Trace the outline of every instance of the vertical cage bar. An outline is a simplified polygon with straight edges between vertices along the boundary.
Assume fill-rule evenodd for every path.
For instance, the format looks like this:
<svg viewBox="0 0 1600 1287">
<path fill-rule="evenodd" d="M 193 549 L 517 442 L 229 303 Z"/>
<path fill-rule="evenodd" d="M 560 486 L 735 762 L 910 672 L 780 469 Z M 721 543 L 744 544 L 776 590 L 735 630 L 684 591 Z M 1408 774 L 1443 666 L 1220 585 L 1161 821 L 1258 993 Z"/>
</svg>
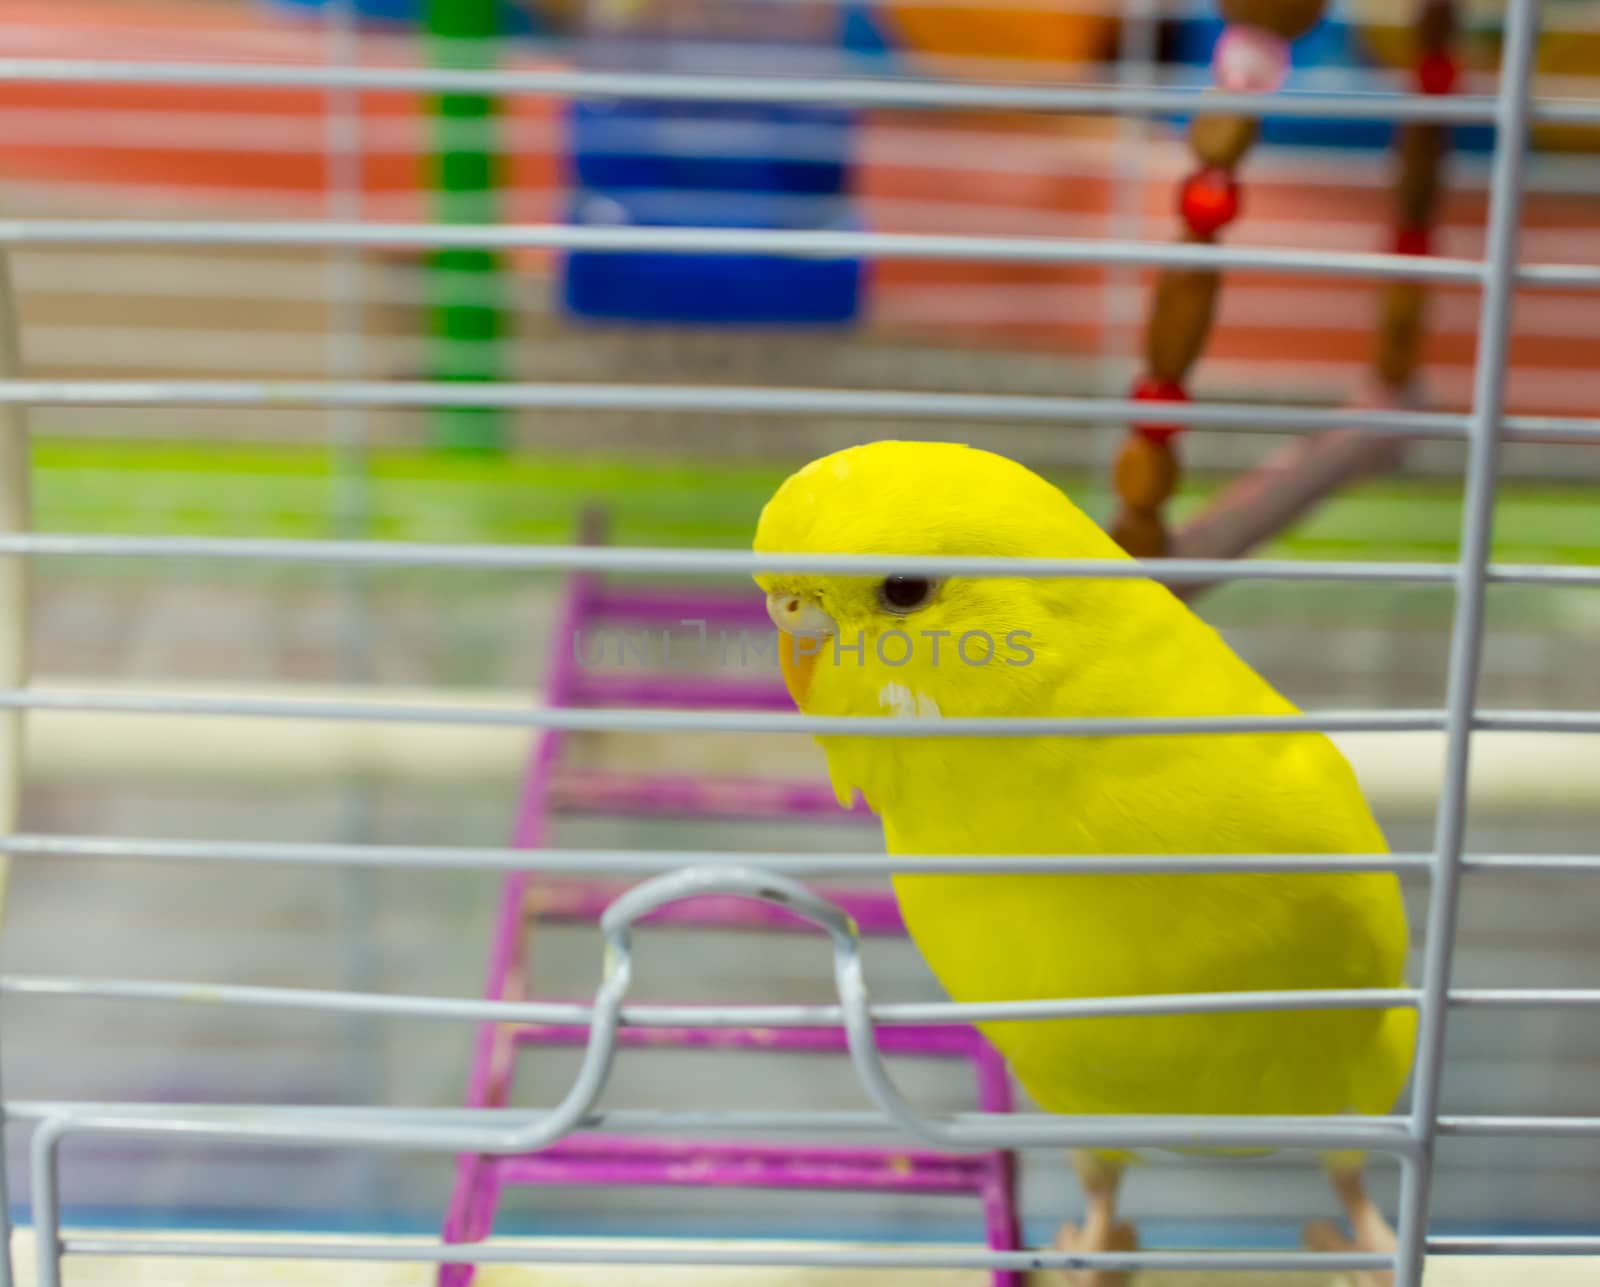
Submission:
<svg viewBox="0 0 1600 1287">
<path fill-rule="evenodd" d="M 1114 266 L 1103 269 L 1101 364 L 1105 397 L 1122 398 L 1137 367 L 1137 324 L 1145 297 L 1138 284 L 1140 270 Z M 1143 239 L 1148 148 L 1153 133 L 1152 122 L 1140 115 L 1123 115 L 1118 121 L 1107 236 Z M 1145 87 L 1155 83 L 1161 0 L 1128 0 L 1118 28 L 1118 84 Z M 1102 428 L 1105 458 L 1100 464 L 1108 471 L 1122 435 L 1121 424 Z"/>
<path fill-rule="evenodd" d="M 28 560 L 21 556 L 0 559 L 0 684 L 10 689 L 27 687 L 29 665 L 29 622 Z M 0 408 L 0 532 L 28 532 L 31 527 L 30 447 L 25 407 L 9 405 Z M 25 713 L 19 709 L 0 711 L 0 835 L 13 835 L 18 829 L 25 750 Z M 18 379 L 21 373 L 20 333 L 7 256 L 0 251 L 0 380 Z M 12 1287 L 10 1199 L 6 1173 L 4 1094 L 0 1091 L 0 1287 Z M 0 917 L 3 921 L 10 859 L 0 854 Z M 0 1061 L 4 1053 L 4 1039 L 0 1034 Z"/>
<path fill-rule="evenodd" d="M 64 1118 L 51 1118 L 40 1122 L 34 1132 L 30 1147 L 31 1193 L 32 1222 L 35 1239 L 35 1287 L 61 1287 L 61 1264 L 63 1256 L 59 1203 L 60 1149 L 66 1125 Z"/>
<path fill-rule="evenodd" d="M 326 364 L 331 381 L 361 381 L 366 372 L 365 252 L 353 246 L 328 251 Z M 362 218 L 364 183 L 362 93 L 358 88 L 330 86 L 324 98 L 326 204 L 331 220 L 352 222 Z M 361 540 L 369 536 L 368 409 L 357 406 L 331 408 L 328 421 L 332 447 L 331 524 L 336 540 Z M 377 874 L 369 869 L 342 868 L 337 875 L 343 987 L 363 993 L 380 989 L 375 943 Z M 337 682 L 344 687 L 371 682 L 371 606 L 365 574 L 359 569 L 336 569 L 334 576 Z M 345 1026 L 348 1093 L 355 1103 L 382 1102 L 382 1068 L 377 1053 L 382 1032 L 371 1016 L 351 1016 Z M 354 68 L 360 63 L 360 16 L 356 0 L 331 0 L 326 13 L 325 56 L 332 68 Z M 346 783 L 340 797 L 339 837 L 347 844 L 370 843 L 374 837 L 374 787 L 362 776 Z M 370 1214 L 375 1214 L 381 1199 L 381 1169 L 375 1156 L 364 1152 L 355 1159 L 356 1179 Z"/>
<path fill-rule="evenodd" d="M 326 363 L 331 381 L 361 382 L 366 370 L 365 264 L 361 248 L 337 246 L 328 252 L 328 340 Z M 362 218 L 364 182 L 362 91 L 333 85 L 325 92 L 325 149 L 326 203 L 331 220 L 354 223 Z M 340 539 L 361 539 L 367 534 L 369 501 L 366 452 L 368 408 L 356 405 L 331 408 L 329 422 L 334 448 L 334 525 Z M 360 61 L 360 33 L 357 0 L 332 0 L 328 13 L 325 51 L 328 64 L 335 69 L 356 68 Z M 359 615 L 344 622 L 340 647 L 347 664 L 363 664 L 367 637 L 365 622 Z"/>
<path fill-rule="evenodd" d="M 1438 1121 L 1449 986 L 1455 945 L 1462 853 L 1468 810 L 1468 773 L 1482 657 L 1488 559 L 1491 552 L 1508 356 L 1516 282 L 1525 163 L 1529 146 L 1530 102 L 1539 14 L 1538 0 L 1509 0 L 1500 72 L 1486 252 L 1488 269 L 1481 297 L 1472 412 L 1462 516 L 1456 604 L 1447 687 L 1447 749 L 1443 788 L 1437 817 L 1433 875 L 1426 930 L 1421 1017 L 1410 1130 L 1423 1143 L 1417 1160 L 1404 1169 L 1397 1287 L 1421 1287 Z"/>
</svg>

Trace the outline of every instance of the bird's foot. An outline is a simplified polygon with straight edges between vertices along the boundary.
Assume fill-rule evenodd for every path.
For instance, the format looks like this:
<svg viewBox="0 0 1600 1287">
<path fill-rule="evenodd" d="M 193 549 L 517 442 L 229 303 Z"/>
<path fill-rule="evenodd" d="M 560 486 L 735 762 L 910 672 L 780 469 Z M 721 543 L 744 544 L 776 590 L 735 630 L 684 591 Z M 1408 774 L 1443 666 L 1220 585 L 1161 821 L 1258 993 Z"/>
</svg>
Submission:
<svg viewBox="0 0 1600 1287">
<path fill-rule="evenodd" d="M 1092 1253 L 1139 1250 L 1137 1232 L 1131 1224 L 1101 1222 L 1091 1218 L 1083 1228 L 1070 1224 L 1064 1225 L 1055 1239 L 1055 1248 L 1062 1251 Z M 1130 1287 L 1133 1273 L 1125 1270 L 1089 1269 L 1064 1271 L 1060 1280 L 1064 1287 Z"/>
<path fill-rule="evenodd" d="M 1369 1252 L 1391 1254 L 1396 1250 L 1397 1242 L 1394 1233 L 1383 1222 L 1376 1226 L 1363 1222 L 1358 1238 L 1352 1239 L 1334 1221 L 1318 1221 L 1306 1226 L 1303 1232 L 1304 1244 L 1311 1250 L 1327 1253 L 1358 1253 Z M 1357 1270 L 1348 1272 L 1347 1277 L 1353 1287 L 1394 1287 L 1395 1275 L 1387 1270 Z"/>
</svg>

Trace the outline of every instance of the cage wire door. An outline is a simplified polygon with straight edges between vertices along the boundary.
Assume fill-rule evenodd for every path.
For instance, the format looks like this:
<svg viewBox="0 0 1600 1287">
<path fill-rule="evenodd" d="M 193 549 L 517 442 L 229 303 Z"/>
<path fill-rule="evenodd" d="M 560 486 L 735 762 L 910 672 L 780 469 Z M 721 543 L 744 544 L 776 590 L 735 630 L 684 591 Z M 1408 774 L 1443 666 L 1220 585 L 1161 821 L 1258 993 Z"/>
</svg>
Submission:
<svg viewBox="0 0 1600 1287">
<path fill-rule="evenodd" d="M 1062 1268 L 1247 1271 L 1392 1268 L 1401 1287 L 1420 1287 L 1425 1255 L 1600 1253 L 1600 1236 L 1429 1236 L 1430 1187 L 1439 1139 L 1600 1138 L 1600 1117 L 1445 1115 L 1439 1106 L 1446 1019 L 1452 1008 L 1532 1006 L 1590 1016 L 1600 999 L 1594 991 L 1451 987 L 1461 885 L 1476 872 L 1559 872 L 1581 881 L 1600 875 L 1600 859 L 1463 855 L 1471 737 L 1479 729 L 1600 733 L 1600 716 L 1561 710 L 1483 710 L 1477 700 L 1488 586 L 1600 586 L 1593 570 L 1490 562 L 1501 442 L 1538 435 L 1600 443 L 1594 418 L 1532 421 L 1504 414 L 1507 348 L 1517 287 L 1600 288 L 1600 270 L 1561 263 L 1522 263 L 1518 248 L 1527 139 L 1533 122 L 1600 124 L 1594 104 L 1533 99 L 1537 0 L 1511 0 L 1495 95 L 1211 95 L 1206 104 L 1237 114 L 1492 125 L 1496 138 L 1486 254 L 1480 259 L 1265 250 L 1135 241 L 785 230 L 368 221 L 348 199 L 322 221 L 0 220 L 0 244 L 11 248 L 159 245 L 710 253 L 1261 270 L 1469 285 L 1481 293 L 1474 399 L 1468 413 L 1340 411 L 1339 421 L 1375 433 L 1465 443 L 1468 459 L 1457 561 L 1392 564 L 1165 559 L 1140 571 L 1177 586 L 1235 580 L 1380 582 L 1451 587 L 1456 597 L 1446 704 L 1441 709 L 1344 711 L 1286 718 L 944 720 L 939 736 L 1101 736 L 1286 730 L 1445 732 L 1449 749 L 1432 850 L 1382 857 L 1162 858 L 1161 871 L 1389 870 L 1428 876 L 1426 959 L 1416 988 L 1338 998 L 1341 1006 L 1415 1007 L 1422 1023 L 1409 1112 L 1369 1120 L 1067 1118 L 1013 1111 L 993 1095 L 979 1113 L 930 1115 L 904 1096 L 883 1060 L 915 1022 L 965 1030 L 984 1010 L 954 1003 L 910 1007 L 871 1000 L 857 923 L 812 880 L 917 870 L 918 861 L 875 854 L 749 853 L 602 852 L 541 846 L 536 865 L 543 878 L 612 872 L 639 882 L 598 912 L 601 984 L 584 1002 L 485 999 L 13 975 L 7 992 L 438 1019 L 564 1034 L 582 1048 L 577 1077 L 549 1111 L 6 1101 L 5 1121 L 30 1132 L 36 1283 L 59 1287 L 65 1257 L 160 1256 L 461 1263 L 459 1243 L 359 1237 L 269 1239 L 67 1232 L 58 1196 L 74 1140 L 149 1137 L 199 1149 L 224 1140 L 388 1154 L 410 1149 L 476 1159 L 573 1157 L 573 1139 L 735 1128 L 745 1136 L 827 1138 L 894 1129 L 933 1171 L 943 1157 L 1091 1146 L 1359 1149 L 1398 1158 L 1403 1182 L 1396 1254 L 1147 1251 L 1093 1255 L 1006 1248 L 671 1246 L 636 1248 L 479 1242 L 469 1253 L 477 1265 L 542 1263 L 968 1269 L 1007 1275 Z M 6 454 L 0 488 L 0 663 L 5 666 L 0 791 L 10 859 L 31 864 L 85 854 L 186 863 L 294 863 L 367 870 L 434 868 L 502 873 L 515 883 L 530 865 L 526 850 L 164 840 L 16 833 L 22 714 L 48 710 L 518 727 L 553 741 L 567 732 L 928 736 L 896 718 L 833 720 L 771 709 L 675 709 L 654 704 L 560 704 L 505 714 L 455 704 L 399 708 L 351 696 L 316 700 L 45 690 L 28 685 L 26 567 L 43 576 L 62 557 L 320 566 L 523 570 L 748 578 L 754 570 L 902 573 L 904 563 L 845 556 L 762 560 L 728 551 L 385 543 L 362 538 L 354 492 L 345 539 L 306 541 L 97 536 L 33 532 L 29 518 L 26 407 L 96 404 L 226 408 L 292 404 L 343 410 L 342 450 L 359 454 L 363 407 L 671 407 L 717 413 L 805 409 L 858 416 L 950 416 L 980 410 L 931 395 L 713 387 L 570 387 L 548 383 L 369 382 L 348 350 L 321 382 L 23 380 L 12 333 L 0 347 Z M 26 82 L 323 88 L 335 96 L 399 88 L 443 93 L 813 103 L 1151 116 L 1193 108 L 1197 94 L 1163 87 L 1037 87 L 881 78 L 687 78 L 669 74 L 356 66 L 345 26 L 344 62 L 322 67 L 0 58 L 0 78 Z M 763 1028 L 797 1043 L 820 1023 L 840 1030 L 870 1111 L 677 1114 L 598 1107 L 612 1062 L 642 1033 Z M 732 895 L 777 909 L 831 943 L 833 1002 L 823 1007 L 632 1006 L 635 925 L 686 900 Z M 1013 1018 L 1304 1009 L 1303 993 L 1030 1003 Z M 986 419 L 1094 423 L 1138 412 L 1114 399 L 1034 399 L 983 395 Z M 1178 404 L 1162 411 L 1176 422 L 1306 432 L 1327 427 L 1327 412 Z M 942 575 L 1017 576 L 1014 560 L 940 560 Z M 1055 561 L 1027 568 L 1037 576 L 1105 576 L 1105 568 Z M 944 861 L 940 871 L 1005 872 L 1008 860 L 979 857 Z M 348 168 L 357 142 L 336 124 L 330 150 Z M 1095 871 L 1149 870 L 1149 859 L 1094 859 Z"/>
</svg>

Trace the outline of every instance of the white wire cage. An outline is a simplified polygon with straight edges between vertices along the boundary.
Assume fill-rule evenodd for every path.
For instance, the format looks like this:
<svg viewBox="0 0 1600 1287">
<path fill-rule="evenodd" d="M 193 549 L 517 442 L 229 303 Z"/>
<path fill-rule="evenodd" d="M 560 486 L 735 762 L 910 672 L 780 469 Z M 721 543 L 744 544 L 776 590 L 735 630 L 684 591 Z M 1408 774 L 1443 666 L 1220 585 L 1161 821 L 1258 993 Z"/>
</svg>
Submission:
<svg viewBox="0 0 1600 1287">
<path fill-rule="evenodd" d="M 853 936 L 836 909 L 793 881 L 844 871 L 865 878 L 908 866 L 869 854 L 696 853 L 651 849 L 542 851 L 539 869 L 651 877 L 607 912 L 608 971 L 592 1003 L 557 1005 L 208 985 L 207 998 L 227 1006 L 573 1025 L 589 1030 L 584 1061 L 558 1108 L 506 1117 L 432 1109 L 8 1102 L 7 1120 L 30 1126 L 37 1282 L 59 1282 L 63 1257 L 142 1254 L 450 1262 L 460 1247 L 357 1237 L 302 1242 L 64 1234 L 56 1199 L 64 1140 L 132 1137 L 368 1150 L 528 1153 L 580 1126 L 648 1132 L 689 1128 L 843 1135 L 892 1127 L 935 1148 L 1053 1149 L 1098 1142 L 1155 1147 L 1176 1143 L 1370 1148 L 1401 1163 L 1400 1282 L 1416 1287 L 1424 1253 L 1600 1254 L 1600 1236 L 1427 1236 L 1430 1182 L 1438 1140 L 1600 1137 L 1597 1118 L 1443 1114 L 1439 1099 L 1449 1009 L 1531 1007 L 1586 1016 L 1600 1000 L 1592 990 L 1451 987 L 1461 889 L 1472 873 L 1554 873 L 1581 882 L 1600 869 L 1594 858 L 1464 854 L 1470 747 L 1487 734 L 1600 732 L 1600 716 L 1564 709 L 1483 709 L 1477 699 L 1489 587 L 1595 588 L 1591 569 L 1492 564 L 1489 552 L 1501 446 L 1519 439 L 1600 441 L 1592 418 L 1504 415 L 1512 297 L 1520 285 L 1593 289 L 1600 271 L 1587 265 L 1523 261 L 1518 248 L 1530 122 L 1600 123 L 1600 110 L 1585 102 L 1535 100 L 1530 67 L 1539 6 L 1509 5 L 1505 62 L 1494 96 L 1441 100 L 1401 95 L 1207 99 L 1241 113 L 1479 122 L 1497 131 L 1485 255 L 1423 261 L 1390 255 L 1163 246 L 1098 238 L 580 229 L 560 225 L 473 227 L 365 223 L 351 199 L 321 222 L 14 220 L 0 224 L 6 246 L 259 245 L 337 248 L 481 246 L 826 254 L 1022 263 L 1172 264 L 1460 283 L 1481 294 L 1472 406 L 1463 414 L 1197 403 L 1173 417 L 1218 428 L 1310 431 L 1338 424 L 1463 444 L 1467 453 L 1460 558 L 1448 563 L 1166 561 L 1156 574 L 1169 581 L 1354 582 L 1446 587 L 1455 598 L 1446 699 L 1438 709 L 1333 711 L 1297 721 L 970 721 L 966 735 L 1123 735 L 1305 727 L 1345 734 L 1429 734 L 1443 739 L 1442 786 L 1432 847 L 1387 858 L 1326 860 L 1333 866 L 1400 871 L 1427 878 L 1426 955 L 1418 985 L 1401 993 L 1319 997 L 1319 1005 L 1415 1005 L 1424 1019 L 1410 1111 L 1372 1122 L 1075 1120 L 1029 1115 L 927 1114 L 906 1103 L 877 1054 L 873 1025 L 973 1021 L 977 1009 L 941 1003 L 869 1006 Z M 26 408 L 106 403 L 218 408 L 296 403 L 335 410 L 352 436 L 363 408 L 495 402 L 510 407 L 765 413 L 1098 423 L 1138 413 L 1122 399 L 938 393 L 508 384 L 467 393 L 443 384 L 364 380 L 347 280 L 344 336 L 327 382 L 6 380 L 0 394 L 9 414 L 6 559 L 10 854 L 22 861 L 89 852 L 118 858 L 510 871 L 527 864 L 522 850 L 146 840 L 14 833 L 23 711 L 226 718 L 679 736 L 829 731 L 827 723 L 789 715 L 648 710 L 482 709 L 451 702 L 393 704 L 343 694 L 306 701 L 254 696 L 56 691 L 28 686 L 24 565 L 71 557 L 378 567 L 748 576 L 757 561 L 724 552 L 72 536 L 33 533 L 28 520 Z M 855 1068 L 877 1112 L 660 1113 L 596 1107 L 621 1029 L 707 1024 L 845 1027 Z M 654 906 L 710 889 L 754 895 L 801 911 L 835 942 L 833 1004 L 715 1008 L 626 1005 L 631 923 Z M 337 95 L 393 87 L 770 102 L 773 81 L 558 72 L 449 72 L 359 68 L 335 35 L 336 64 L 323 68 L 7 60 L 0 73 L 12 79 L 325 87 Z M 472 1248 L 474 1262 L 1049 1269 L 1082 1261 L 1060 1253 L 868 1248 L 616 1248 L 486 1244 Z M 822 78 L 781 85 L 791 101 L 1150 115 L 1192 106 L 1192 91 L 1163 88 L 1020 88 Z M 1383 1258 L 1160 1251 L 1101 1257 L 1107 1267 L 1234 1270 L 1374 1268 Z M 1007 1017 L 1306 1007 L 1303 994 L 1269 996 L 1042 1003 L 1006 1010 Z M 12 976 L 8 991 L 180 1002 L 202 985 Z M 1306 859 L 1219 860 L 1163 859 L 1171 870 L 1307 869 Z M 1025 569 L 1040 576 L 1105 575 L 1103 566 L 1051 564 Z M 908 736 L 902 721 L 849 721 L 850 733 Z M 969 560 L 942 573 L 1016 575 L 1017 566 Z M 816 559 L 785 563 L 791 569 L 907 570 Z M 974 856 L 940 868 L 1003 871 L 997 859 Z"/>
</svg>

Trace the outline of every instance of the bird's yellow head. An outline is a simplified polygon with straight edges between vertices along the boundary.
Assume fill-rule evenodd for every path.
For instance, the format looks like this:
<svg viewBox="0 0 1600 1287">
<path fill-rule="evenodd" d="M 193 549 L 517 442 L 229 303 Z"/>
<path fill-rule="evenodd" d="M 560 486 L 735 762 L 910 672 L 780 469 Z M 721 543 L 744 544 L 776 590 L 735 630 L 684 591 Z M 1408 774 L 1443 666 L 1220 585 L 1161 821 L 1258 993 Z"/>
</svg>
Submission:
<svg viewBox="0 0 1600 1287">
<path fill-rule="evenodd" d="M 799 708 L 815 714 L 920 716 L 1002 714 L 1033 706 L 1040 686 L 1060 682 L 1063 668 L 1091 661 L 1108 640 L 1108 597 L 1127 593 L 1132 582 L 978 577 L 857 576 L 762 573 L 756 577 L 780 634 L 779 651 L 788 688 Z M 1121 549 L 1058 489 L 1013 460 L 960 444 L 883 441 L 844 450 L 814 461 L 786 480 L 761 512 L 753 547 L 759 553 L 1127 559 Z"/>
</svg>

